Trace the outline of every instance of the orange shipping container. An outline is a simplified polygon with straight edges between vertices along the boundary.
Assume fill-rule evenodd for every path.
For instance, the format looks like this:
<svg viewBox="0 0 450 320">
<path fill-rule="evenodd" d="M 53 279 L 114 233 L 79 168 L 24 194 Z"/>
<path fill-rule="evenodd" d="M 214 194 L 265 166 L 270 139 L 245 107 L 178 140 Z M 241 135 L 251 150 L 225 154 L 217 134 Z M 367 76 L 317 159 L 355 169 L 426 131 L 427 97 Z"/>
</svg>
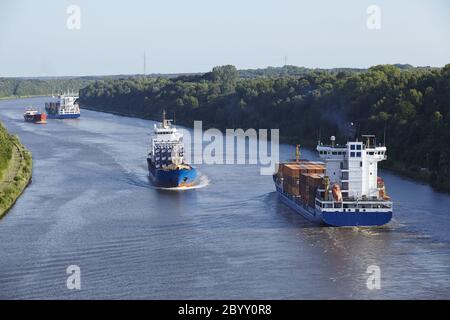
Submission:
<svg viewBox="0 0 450 320">
<path fill-rule="evenodd" d="M 280 172 L 284 179 L 286 185 L 290 185 L 296 187 L 304 185 L 312 185 L 316 186 L 320 185 L 322 177 L 316 175 L 318 174 L 325 174 L 325 168 L 323 164 L 305 161 L 301 161 L 299 162 L 295 162 L 280 164 Z M 310 176 L 312 175 L 315 175 L 312 179 Z"/>
<path fill-rule="evenodd" d="M 287 176 L 294 177 L 298 177 L 300 173 L 299 167 L 298 165 L 288 164 L 289 165 L 285 165 L 285 173 Z"/>
</svg>

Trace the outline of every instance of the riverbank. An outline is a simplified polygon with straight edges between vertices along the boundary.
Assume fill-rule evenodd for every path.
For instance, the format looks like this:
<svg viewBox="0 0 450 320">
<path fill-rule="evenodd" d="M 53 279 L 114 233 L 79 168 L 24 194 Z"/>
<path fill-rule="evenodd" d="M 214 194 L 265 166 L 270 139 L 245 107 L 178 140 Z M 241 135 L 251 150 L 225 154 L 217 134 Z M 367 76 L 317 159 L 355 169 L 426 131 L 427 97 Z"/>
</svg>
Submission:
<svg viewBox="0 0 450 320">
<path fill-rule="evenodd" d="M 450 181 L 439 179 L 439 177 L 434 177 L 432 173 L 427 170 L 418 168 L 407 168 L 403 162 L 389 160 L 380 164 L 381 168 L 411 179 L 432 186 L 437 191 L 450 194 Z M 80 106 L 84 109 L 100 112 L 103 112 L 121 116 L 157 121 L 161 120 L 153 117 L 131 113 L 113 111 L 105 110 L 101 108 L 84 105 Z M 300 138 L 292 137 L 280 136 L 280 143 L 295 145 L 295 144 L 300 143 L 302 147 L 310 150 L 314 150 L 316 145 L 316 141 L 306 140 Z M 179 124 L 188 127 L 192 127 L 192 123 L 186 123 L 182 121 L 178 121 Z M 204 130 L 212 127 L 213 126 L 203 123 Z"/>
<path fill-rule="evenodd" d="M 444 177 L 436 175 L 435 173 L 431 172 L 425 168 L 413 167 L 406 167 L 403 163 L 399 162 L 392 161 L 388 161 L 386 164 L 382 164 L 381 168 L 385 169 L 400 175 L 422 183 L 427 184 L 437 191 L 445 193 L 450 194 L 450 180 Z"/>
<path fill-rule="evenodd" d="M 10 135 L 9 137 L 11 144 L 11 157 L 8 162 L 7 167 L 1 172 L 0 179 L 0 220 L 8 212 L 31 181 L 32 171 L 32 159 L 31 155 L 20 142 L 18 138 Z"/>
</svg>

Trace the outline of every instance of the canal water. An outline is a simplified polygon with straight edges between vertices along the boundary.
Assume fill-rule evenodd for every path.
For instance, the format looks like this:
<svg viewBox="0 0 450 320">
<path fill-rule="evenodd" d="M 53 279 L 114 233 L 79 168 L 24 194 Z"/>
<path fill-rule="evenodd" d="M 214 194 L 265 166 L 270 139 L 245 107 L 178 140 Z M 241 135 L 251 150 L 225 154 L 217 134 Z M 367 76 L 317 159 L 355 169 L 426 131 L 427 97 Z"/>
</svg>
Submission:
<svg viewBox="0 0 450 320">
<path fill-rule="evenodd" d="M 198 165 L 202 180 L 199 188 L 178 192 L 154 189 L 148 182 L 146 165 L 147 147 L 154 122 L 85 110 L 79 120 L 49 120 L 46 125 L 23 123 L 22 113 L 26 106 L 33 105 L 43 108 L 45 98 L 0 101 L 0 121 L 32 151 L 34 162 L 33 181 L 8 214 L 0 222 L 0 299 L 38 299 L 45 298 L 68 299 L 243 299 L 355 299 L 450 298 L 450 196 L 433 191 L 430 187 L 386 172 L 380 172 L 395 203 L 394 218 L 387 226 L 376 228 L 337 228 L 319 227 L 303 219 L 279 201 L 270 176 L 262 176 L 257 165 Z M 66 285 L 67 277 L 66 268 L 75 264 L 81 269 L 81 290 L 69 290 Z M 380 289 L 367 289 L 367 268 L 372 265 L 380 267 Z M 295 152 L 293 146 L 281 145 L 281 159 L 291 158 Z M 315 159 L 313 152 L 304 151 L 304 157 Z"/>
</svg>

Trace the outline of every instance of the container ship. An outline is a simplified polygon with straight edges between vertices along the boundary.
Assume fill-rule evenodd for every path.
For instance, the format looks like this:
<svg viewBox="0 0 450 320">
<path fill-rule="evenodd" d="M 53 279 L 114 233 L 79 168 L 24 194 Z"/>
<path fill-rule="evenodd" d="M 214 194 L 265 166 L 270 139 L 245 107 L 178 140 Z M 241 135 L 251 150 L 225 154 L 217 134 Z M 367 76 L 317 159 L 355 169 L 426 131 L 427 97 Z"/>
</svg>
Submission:
<svg viewBox="0 0 450 320">
<path fill-rule="evenodd" d="M 45 109 L 48 115 L 48 118 L 53 119 L 74 119 L 80 117 L 80 110 L 79 105 L 77 102 L 78 96 L 71 94 L 62 94 L 45 104 Z"/>
<path fill-rule="evenodd" d="M 47 117 L 46 113 L 43 113 L 41 112 L 37 109 L 30 107 L 29 109 L 28 107 L 24 113 L 24 121 L 39 124 L 43 124 L 47 122 Z"/>
<path fill-rule="evenodd" d="M 166 115 L 163 111 L 163 116 L 162 123 L 154 125 L 154 130 L 147 159 L 149 175 L 154 185 L 166 188 L 189 187 L 194 185 L 197 177 L 197 173 L 195 168 L 184 162 L 184 158 L 183 135 L 171 124 L 172 120 L 166 119 Z"/>
<path fill-rule="evenodd" d="M 320 158 L 324 162 L 317 162 L 300 159 L 300 151 L 298 145 L 295 160 L 278 164 L 278 170 L 273 176 L 276 189 L 283 203 L 307 219 L 314 222 L 324 225 L 339 227 L 370 226 L 380 226 L 389 222 L 392 218 L 393 204 L 386 192 L 384 181 L 378 174 L 377 166 L 379 162 L 387 159 L 385 146 L 377 145 L 375 135 L 362 135 L 362 141 L 351 141 L 343 145 L 335 145 L 335 136 L 331 137 L 331 145 L 324 145 L 319 142 L 317 149 Z"/>
</svg>

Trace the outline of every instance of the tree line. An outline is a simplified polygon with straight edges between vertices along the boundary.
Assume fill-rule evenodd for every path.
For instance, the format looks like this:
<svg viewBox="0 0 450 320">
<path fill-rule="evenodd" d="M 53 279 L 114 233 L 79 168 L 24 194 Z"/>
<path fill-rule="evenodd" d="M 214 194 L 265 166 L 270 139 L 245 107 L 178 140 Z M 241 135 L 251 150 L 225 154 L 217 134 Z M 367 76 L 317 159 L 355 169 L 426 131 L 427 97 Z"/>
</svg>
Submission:
<svg viewBox="0 0 450 320">
<path fill-rule="evenodd" d="M 87 78 L 74 78 L 36 79 L 14 78 L 0 78 L 0 98 L 33 96 L 57 94 L 68 91 L 68 90 L 76 92 L 81 88 L 86 86 L 95 79 Z"/>
<path fill-rule="evenodd" d="M 450 191 L 450 63 L 443 68 L 414 68 L 408 65 L 377 65 L 366 70 L 350 69 L 315 70 L 288 66 L 275 70 L 271 68 L 252 71 L 239 71 L 232 65 L 217 67 L 210 72 L 203 74 L 184 75 L 173 78 L 163 77 L 133 77 L 126 79 L 112 79 L 95 81 L 80 90 L 80 103 L 99 110 L 159 120 L 163 109 L 170 115 L 176 115 L 177 122 L 191 127 L 194 120 L 202 120 L 205 127 L 228 128 L 279 128 L 283 141 L 313 147 L 319 139 L 326 140 L 334 134 L 341 143 L 356 135 L 376 133 L 379 143 L 385 141 L 388 148 L 388 159 L 385 166 L 413 177 L 428 181 L 438 189 Z"/>
</svg>

